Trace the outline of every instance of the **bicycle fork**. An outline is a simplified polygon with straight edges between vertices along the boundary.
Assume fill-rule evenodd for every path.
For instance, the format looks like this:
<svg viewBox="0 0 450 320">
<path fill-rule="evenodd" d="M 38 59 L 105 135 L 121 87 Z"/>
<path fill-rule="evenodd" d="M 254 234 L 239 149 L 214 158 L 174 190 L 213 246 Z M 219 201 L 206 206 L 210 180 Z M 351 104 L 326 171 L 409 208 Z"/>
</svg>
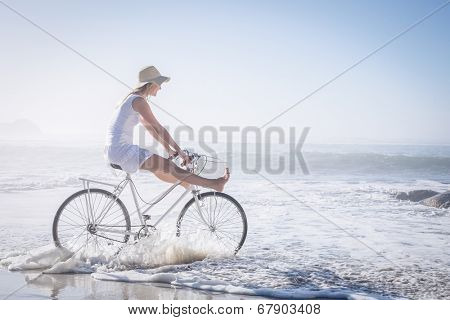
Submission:
<svg viewBox="0 0 450 320">
<path fill-rule="evenodd" d="M 199 199 L 198 197 L 199 191 L 197 188 L 193 188 L 192 191 L 192 192 L 196 206 L 198 212 L 201 219 L 205 225 L 209 228 L 211 228 L 211 227 L 207 221 L 205 219 L 202 212 Z"/>
</svg>

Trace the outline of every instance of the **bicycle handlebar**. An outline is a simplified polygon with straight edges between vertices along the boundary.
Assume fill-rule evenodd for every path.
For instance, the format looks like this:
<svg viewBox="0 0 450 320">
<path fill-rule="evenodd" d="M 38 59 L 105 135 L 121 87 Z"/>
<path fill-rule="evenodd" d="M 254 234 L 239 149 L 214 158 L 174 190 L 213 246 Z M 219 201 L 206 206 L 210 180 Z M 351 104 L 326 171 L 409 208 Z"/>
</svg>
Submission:
<svg viewBox="0 0 450 320">
<path fill-rule="evenodd" d="M 202 172 L 206 164 L 206 163 L 210 162 L 221 163 L 225 163 L 226 169 L 227 170 L 229 170 L 228 167 L 227 163 L 223 161 L 216 161 L 220 159 L 217 158 L 202 154 L 197 154 L 199 153 L 192 152 L 186 149 L 181 150 L 188 156 L 190 160 L 189 164 L 183 163 L 186 161 L 184 161 L 180 164 L 176 164 L 178 165 L 185 168 L 187 170 L 191 172 L 195 173 L 198 168 L 199 162 L 200 159 L 204 158 L 206 162 L 205 163 L 201 169 L 200 172 Z M 179 158 L 180 156 L 178 152 L 175 152 L 172 156 L 167 157 L 171 161 Z"/>
<path fill-rule="evenodd" d="M 177 151 L 175 154 L 171 155 L 169 155 L 168 159 L 171 160 L 172 160 L 178 157 L 178 156 L 179 155 Z"/>
<path fill-rule="evenodd" d="M 192 152 L 187 151 L 189 150 L 183 149 L 185 150 L 181 150 L 189 157 L 190 160 L 194 160 L 194 159 L 202 157 L 200 156 L 202 155 Z M 169 160 L 173 160 L 179 157 L 179 153 L 177 152 L 173 155 L 168 157 Z"/>
</svg>

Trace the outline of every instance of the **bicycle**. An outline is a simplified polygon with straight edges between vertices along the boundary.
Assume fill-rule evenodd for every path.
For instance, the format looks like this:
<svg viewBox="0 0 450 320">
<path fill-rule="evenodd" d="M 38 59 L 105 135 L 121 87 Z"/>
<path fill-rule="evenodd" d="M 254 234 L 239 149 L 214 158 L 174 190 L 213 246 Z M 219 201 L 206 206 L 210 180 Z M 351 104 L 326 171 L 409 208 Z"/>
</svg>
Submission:
<svg viewBox="0 0 450 320">
<path fill-rule="evenodd" d="M 55 246 L 74 252 L 93 246 L 95 250 L 113 248 L 120 250 L 133 237 L 134 242 L 153 234 L 163 219 L 190 193 L 192 197 L 184 206 L 178 216 L 176 223 L 176 236 L 191 235 L 202 236 L 217 242 L 220 248 L 235 254 L 240 250 L 245 241 L 247 233 L 247 218 L 241 205 L 232 197 L 222 192 L 210 191 L 201 193 L 198 186 L 192 185 L 152 224 L 150 224 L 151 217 L 147 212 L 163 199 L 182 182 L 175 183 L 151 202 L 146 202 L 141 206 L 138 201 L 138 196 L 143 201 L 130 174 L 126 172 L 126 176 L 120 183 L 115 184 L 84 178 L 79 178 L 83 183 L 83 189 L 69 196 L 60 206 L 54 218 L 52 229 L 53 239 Z M 130 216 L 126 207 L 119 197 L 127 186 L 129 185 L 136 208 L 132 214 L 137 213 L 140 224 L 132 226 L 130 220 Z M 201 166 L 200 160 L 213 158 L 184 150 L 192 161 L 186 168 L 193 173 L 198 172 Z M 91 188 L 91 183 L 109 186 L 115 188 L 112 192 L 98 188 Z M 113 169 L 121 170 L 120 165 L 110 164 Z M 172 160 L 180 159 L 176 155 Z M 137 232 L 131 229 L 137 227 Z"/>
</svg>

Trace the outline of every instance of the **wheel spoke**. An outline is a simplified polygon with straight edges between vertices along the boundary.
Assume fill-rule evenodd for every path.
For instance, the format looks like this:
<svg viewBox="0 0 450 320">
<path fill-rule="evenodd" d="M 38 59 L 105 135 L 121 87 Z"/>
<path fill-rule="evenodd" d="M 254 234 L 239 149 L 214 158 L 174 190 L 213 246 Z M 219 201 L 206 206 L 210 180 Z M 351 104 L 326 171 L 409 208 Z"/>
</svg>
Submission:
<svg viewBox="0 0 450 320">
<path fill-rule="evenodd" d="M 188 236 L 193 233 L 198 232 L 214 235 L 213 239 L 225 250 L 231 250 L 235 253 L 239 250 L 242 244 L 245 239 L 247 227 L 246 223 L 245 214 L 237 204 L 226 196 L 211 193 L 211 194 L 202 195 L 202 203 L 201 210 L 204 211 L 204 218 L 210 225 L 205 230 L 205 222 L 200 218 L 198 209 L 195 202 L 191 202 L 189 206 L 185 208 L 178 222 L 178 227 L 179 235 L 184 235 Z"/>
<path fill-rule="evenodd" d="M 116 219 L 122 218 L 120 217 L 124 218 L 122 213 L 122 209 L 119 207 L 115 212 L 110 214 L 111 217 L 110 218 L 107 223 L 106 221 L 105 224 L 111 224 L 116 221 L 118 220 Z"/>
<path fill-rule="evenodd" d="M 201 218 L 199 214 L 197 209 L 193 209 L 196 211 L 192 213 L 192 215 L 187 216 L 199 222 L 200 224 L 205 225 L 205 223 Z"/>
<path fill-rule="evenodd" d="M 102 210 L 102 212 L 100 212 L 99 219 L 95 221 L 97 222 L 95 223 L 101 223 L 111 209 L 111 208 L 114 204 L 116 200 L 116 198 L 114 195 Z"/>
<path fill-rule="evenodd" d="M 82 220 L 87 224 L 87 220 L 79 214 L 75 213 L 74 212 L 70 210 L 66 207 L 65 209 L 64 207 L 64 210 L 69 212 L 80 218 Z"/>
<path fill-rule="evenodd" d="M 79 229 L 81 228 L 77 226 L 73 227 L 69 227 L 61 226 L 59 229 L 60 232 L 64 232 L 70 230 Z"/>
<path fill-rule="evenodd" d="M 84 226 L 77 223 L 77 222 L 73 220 L 69 217 L 65 215 L 64 218 L 66 218 L 72 221 L 74 224 L 71 223 L 67 221 L 65 221 L 61 218 L 60 217 L 60 221 L 62 221 L 69 225 L 76 226 Z"/>
<path fill-rule="evenodd" d="M 240 216 L 234 215 L 236 216 L 230 216 L 230 218 L 226 220 L 222 220 L 215 224 L 217 225 L 214 226 L 222 226 L 236 224 L 242 223 L 242 219 L 241 216 Z"/>
<path fill-rule="evenodd" d="M 53 236 L 59 245 L 71 251 L 84 248 L 86 249 L 86 254 L 97 254 L 111 245 L 120 246 L 129 239 L 129 235 L 124 232 L 130 231 L 130 222 L 128 213 L 119 199 L 107 191 L 96 189 L 90 189 L 89 194 L 86 189 L 71 196 L 59 210 L 55 218 Z M 97 226 L 102 228 L 115 227 L 110 231 L 119 231 L 123 233 L 108 232 L 108 230 L 96 230 Z M 101 226 L 92 222 L 92 219 L 100 221 L 104 220 Z M 92 216 L 88 213 L 92 209 Z"/>
<path fill-rule="evenodd" d="M 229 249 L 230 246 L 233 249 L 235 249 L 237 245 L 237 244 L 232 242 L 226 238 L 222 236 L 222 237 L 217 233 L 215 233 L 216 237 L 219 239 L 221 244 L 228 249 Z"/>
<path fill-rule="evenodd" d="M 74 204 L 76 208 L 76 210 L 77 212 L 84 216 L 86 221 L 89 221 L 89 217 L 88 217 L 79 209 L 76 199 L 74 199 L 74 201 L 69 202 L 68 205 L 69 205 L 73 208 L 74 208 L 73 206 Z M 73 205 L 72 204 L 73 202 Z"/>
<path fill-rule="evenodd" d="M 84 205 L 80 196 L 75 199 L 78 200 L 79 206 L 80 206 L 83 213 L 83 215 L 87 217 L 88 222 L 90 222 L 90 218 L 89 213 L 86 213 L 84 207 Z"/>
</svg>

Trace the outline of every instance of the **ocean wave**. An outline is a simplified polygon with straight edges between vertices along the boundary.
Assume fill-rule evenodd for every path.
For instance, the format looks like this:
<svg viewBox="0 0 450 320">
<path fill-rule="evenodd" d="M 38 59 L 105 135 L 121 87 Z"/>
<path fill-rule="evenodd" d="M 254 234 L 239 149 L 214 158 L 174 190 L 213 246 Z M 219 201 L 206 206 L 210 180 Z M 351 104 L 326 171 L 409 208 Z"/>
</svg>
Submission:
<svg viewBox="0 0 450 320">
<path fill-rule="evenodd" d="M 372 153 L 338 153 L 316 152 L 304 152 L 302 155 L 312 177 L 331 178 L 341 177 L 348 179 L 394 179 L 398 181 L 416 179 L 435 180 L 445 183 L 450 183 L 450 157 L 429 156 L 391 155 Z M 37 190 L 81 186 L 78 176 L 89 176 L 97 179 L 114 182 L 117 178 L 111 170 L 104 165 L 100 164 L 93 159 L 91 166 L 86 159 L 86 170 L 80 167 L 78 162 L 68 163 L 63 166 L 56 166 L 43 169 L 44 165 L 34 164 L 35 168 L 25 175 L 22 170 L 14 169 L 4 171 L 0 180 L 0 192 L 7 192 Z M 288 153 L 274 154 L 269 158 L 252 155 L 245 156 L 237 154 L 231 158 L 231 166 L 234 179 L 248 179 L 248 169 L 252 170 L 257 169 L 264 173 L 274 173 L 269 169 L 278 169 L 280 165 L 280 158 L 283 163 L 284 169 L 274 174 L 288 178 L 291 177 L 295 178 L 303 172 L 299 159 L 291 159 Z M 137 180 L 139 181 L 141 175 L 136 175 Z"/>
<path fill-rule="evenodd" d="M 14 251 L 6 254 L 4 258 L 0 260 L 0 265 L 6 267 L 11 271 L 21 271 L 37 269 L 45 269 L 45 273 L 61 273 L 94 272 L 99 267 L 114 271 L 138 268 L 154 268 L 166 265 L 184 264 L 202 260 L 209 257 L 226 257 L 232 253 L 225 254 L 216 242 L 208 241 L 209 239 L 197 234 L 181 238 L 171 235 L 155 232 L 152 236 L 135 243 L 132 240 L 121 249 L 117 255 L 117 247 L 113 246 L 100 250 L 94 245 L 72 253 L 51 244 L 36 248 L 26 252 Z"/>
<path fill-rule="evenodd" d="M 340 171 L 344 173 L 358 172 L 370 174 L 371 173 L 405 172 L 415 172 L 419 171 L 426 172 L 439 172 L 443 174 L 450 174 L 450 157 L 433 157 L 419 156 L 397 155 L 390 155 L 370 153 L 339 153 L 307 152 L 302 154 L 311 171 L 318 170 L 332 172 Z"/>
<path fill-rule="evenodd" d="M 204 249 L 198 250 L 198 241 L 196 249 L 171 241 L 164 243 L 157 239 L 158 247 L 153 246 L 147 247 L 148 241 L 144 241 L 131 252 L 127 252 L 119 259 L 113 254 L 105 252 L 98 253 L 94 256 L 87 256 L 83 253 L 73 254 L 62 249 L 56 248 L 52 245 L 43 246 L 26 253 L 20 252 L 13 252 L 0 261 L 1 266 L 7 267 L 9 271 L 23 271 L 38 270 L 45 274 L 90 274 L 95 280 L 134 283 L 164 283 L 174 286 L 215 292 L 283 299 L 387 299 L 388 297 L 376 294 L 354 291 L 344 288 L 340 289 L 282 288 L 274 288 L 256 287 L 250 283 L 246 285 L 235 285 L 229 282 L 212 278 L 197 271 L 192 271 L 192 261 L 200 261 L 208 258 L 209 254 Z M 140 265 L 147 268 L 129 269 Z M 139 251 L 139 257 L 135 254 Z"/>
<path fill-rule="evenodd" d="M 175 286 L 184 287 L 215 292 L 264 297 L 276 299 L 343 299 L 347 300 L 354 299 L 388 299 L 386 297 L 343 289 L 318 289 L 296 288 L 285 289 L 263 288 L 251 288 L 251 283 L 249 287 L 236 286 L 224 281 L 207 279 L 197 276 L 184 276 L 172 271 L 175 267 L 158 270 L 136 270 L 117 272 L 96 272 L 91 275 L 96 280 L 125 282 L 134 283 L 163 283 Z"/>
<path fill-rule="evenodd" d="M 73 177 L 57 178 L 39 178 L 38 180 L 30 179 L 26 177 L 21 176 L 16 178 L 10 177 L 8 180 L 10 181 L 3 181 L 0 185 L 0 192 L 4 192 L 27 191 L 36 190 L 51 189 L 65 187 L 69 187 L 80 186 L 81 182 L 78 177 L 72 176 Z"/>
<path fill-rule="evenodd" d="M 89 178 L 95 180 L 111 183 L 117 183 L 121 181 L 121 178 L 112 174 L 98 174 L 82 175 L 80 171 L 80 175 L 74 173 L 69 175 L 62 175 L 56 172 L 54 175 L 48 174 L 40 176 L 41 175 L 29 175 L 31 176 L 20 174 L 16 175 L 10 175 L 7 177 L 0 178 L 0 192 L 7 192 L 28 191 L 39 190 L 54 189 L 68 187 L 82 187 L 82 182 L 79 178 Z"/>
</svg>

